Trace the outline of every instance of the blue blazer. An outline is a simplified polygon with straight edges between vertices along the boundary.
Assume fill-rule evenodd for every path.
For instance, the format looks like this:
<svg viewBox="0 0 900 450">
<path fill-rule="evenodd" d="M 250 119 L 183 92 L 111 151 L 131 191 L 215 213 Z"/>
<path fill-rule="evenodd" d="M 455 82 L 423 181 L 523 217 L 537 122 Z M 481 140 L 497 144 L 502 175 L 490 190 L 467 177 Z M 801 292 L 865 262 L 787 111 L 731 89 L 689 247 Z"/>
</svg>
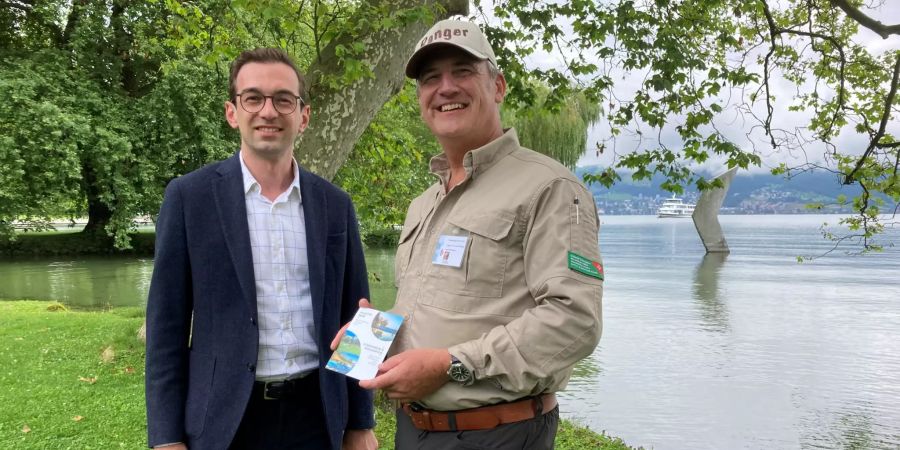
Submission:
<svg viewBox="0 0 900 450">
<path fill-rule="evenodd" d="M 257 305 L 254 274 L 239 155 L 235 155 L 224 161 L 212 164 L 172 181 L 167 187 L 157 223 L 154 269 L 147 306 L 146 395 L 149 446 L 182 441 L 192 450 L 225 449 L 232 441 L 247 406 L 254 381 L 258 350 Z M 312 302 L 320 364 L 319 379 L 324 413 L 332 447 L 339 450 L 344 430 L 375 427 L 371 392 L 360 388 L 355 380 L 323 368 L 331 352 L 328 345 L 341 326 L 355 315 L 359 298 L 369 296 L 365 264 L 354 210 L 349 196 L 327 181 L 300 168 L 299 181 L 306 228 Z"/>
</svg>

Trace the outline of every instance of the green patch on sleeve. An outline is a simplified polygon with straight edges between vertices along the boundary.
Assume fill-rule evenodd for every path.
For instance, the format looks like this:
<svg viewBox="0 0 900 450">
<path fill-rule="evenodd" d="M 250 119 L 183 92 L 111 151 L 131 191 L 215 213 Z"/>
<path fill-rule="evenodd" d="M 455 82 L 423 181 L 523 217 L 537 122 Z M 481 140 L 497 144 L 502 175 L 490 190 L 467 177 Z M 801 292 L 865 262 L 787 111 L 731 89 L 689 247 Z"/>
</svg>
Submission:
<svg viewBox="0 0 900 450">
<path fill-rule="evenodd" d="M 568 268 L 575 271 L 583 274 L 592 277 L 602 280 L 604 280 L 603 266 L 600 262 L 594 261 L 571 251 L 568 251 Z"/>
</svg>

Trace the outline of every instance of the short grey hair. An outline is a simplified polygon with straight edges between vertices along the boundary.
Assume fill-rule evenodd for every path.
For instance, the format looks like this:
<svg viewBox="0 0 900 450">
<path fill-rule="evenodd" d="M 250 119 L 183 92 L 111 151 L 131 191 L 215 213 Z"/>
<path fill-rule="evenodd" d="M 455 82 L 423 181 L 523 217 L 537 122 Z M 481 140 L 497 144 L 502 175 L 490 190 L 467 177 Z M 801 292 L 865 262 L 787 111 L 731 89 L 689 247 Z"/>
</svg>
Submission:
<svg viewBox="0 0 900 450">
<path fill-rule="evenodd" d="M 498 67 L 493 64 L 490 60 L 484 60 L 487 62 L 488 74 L 492 79 L 494 79 L 502 73 Z"/>
</svg>

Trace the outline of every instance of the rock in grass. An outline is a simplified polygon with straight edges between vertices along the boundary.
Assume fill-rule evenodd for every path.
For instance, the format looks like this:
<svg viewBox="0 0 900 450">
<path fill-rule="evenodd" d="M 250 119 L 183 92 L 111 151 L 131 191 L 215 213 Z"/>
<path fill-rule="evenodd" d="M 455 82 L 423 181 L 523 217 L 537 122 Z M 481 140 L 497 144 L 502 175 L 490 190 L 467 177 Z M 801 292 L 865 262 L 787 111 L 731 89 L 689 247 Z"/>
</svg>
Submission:
<svg viewBox="0 0 900 450">
<path fill-rule="evenodd" d="M 58 302 L 54 302 L 47 306 L 46 310 L 52 312 L 63 311 L 68 311 L 68 308 L 63 304 Z"/>
<path fill-rule="evenodd" d="M 115 351 L 112 346 L 107 346 L 103 351 L 101 355 L 101 360 L 105 363 L 111 363 L 115 358 Z"/>
</svg>

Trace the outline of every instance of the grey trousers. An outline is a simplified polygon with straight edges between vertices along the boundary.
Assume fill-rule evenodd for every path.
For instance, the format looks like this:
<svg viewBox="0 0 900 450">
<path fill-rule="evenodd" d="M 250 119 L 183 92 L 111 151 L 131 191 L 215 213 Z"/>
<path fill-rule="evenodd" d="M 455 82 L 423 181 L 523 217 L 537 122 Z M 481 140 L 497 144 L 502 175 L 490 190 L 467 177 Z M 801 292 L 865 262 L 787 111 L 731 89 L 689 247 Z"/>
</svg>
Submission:
<svg viewBox="0 0 900 450">
<path fill-rule="evenodd" d="M 558 407 L 538 417 L 524 421 L 502 425 L 492 429 L 484 430 L 449 432 L 433 432 L 418 430 L 413 424 L 409 416 L 400 409 L 396 411 L 397 427 L 395 438 L 395 450 L 448 450 L 457 449 L 480 450 L 538 450 L 553 449 L 559 421 L 559 411 Z"/>
</svg>

